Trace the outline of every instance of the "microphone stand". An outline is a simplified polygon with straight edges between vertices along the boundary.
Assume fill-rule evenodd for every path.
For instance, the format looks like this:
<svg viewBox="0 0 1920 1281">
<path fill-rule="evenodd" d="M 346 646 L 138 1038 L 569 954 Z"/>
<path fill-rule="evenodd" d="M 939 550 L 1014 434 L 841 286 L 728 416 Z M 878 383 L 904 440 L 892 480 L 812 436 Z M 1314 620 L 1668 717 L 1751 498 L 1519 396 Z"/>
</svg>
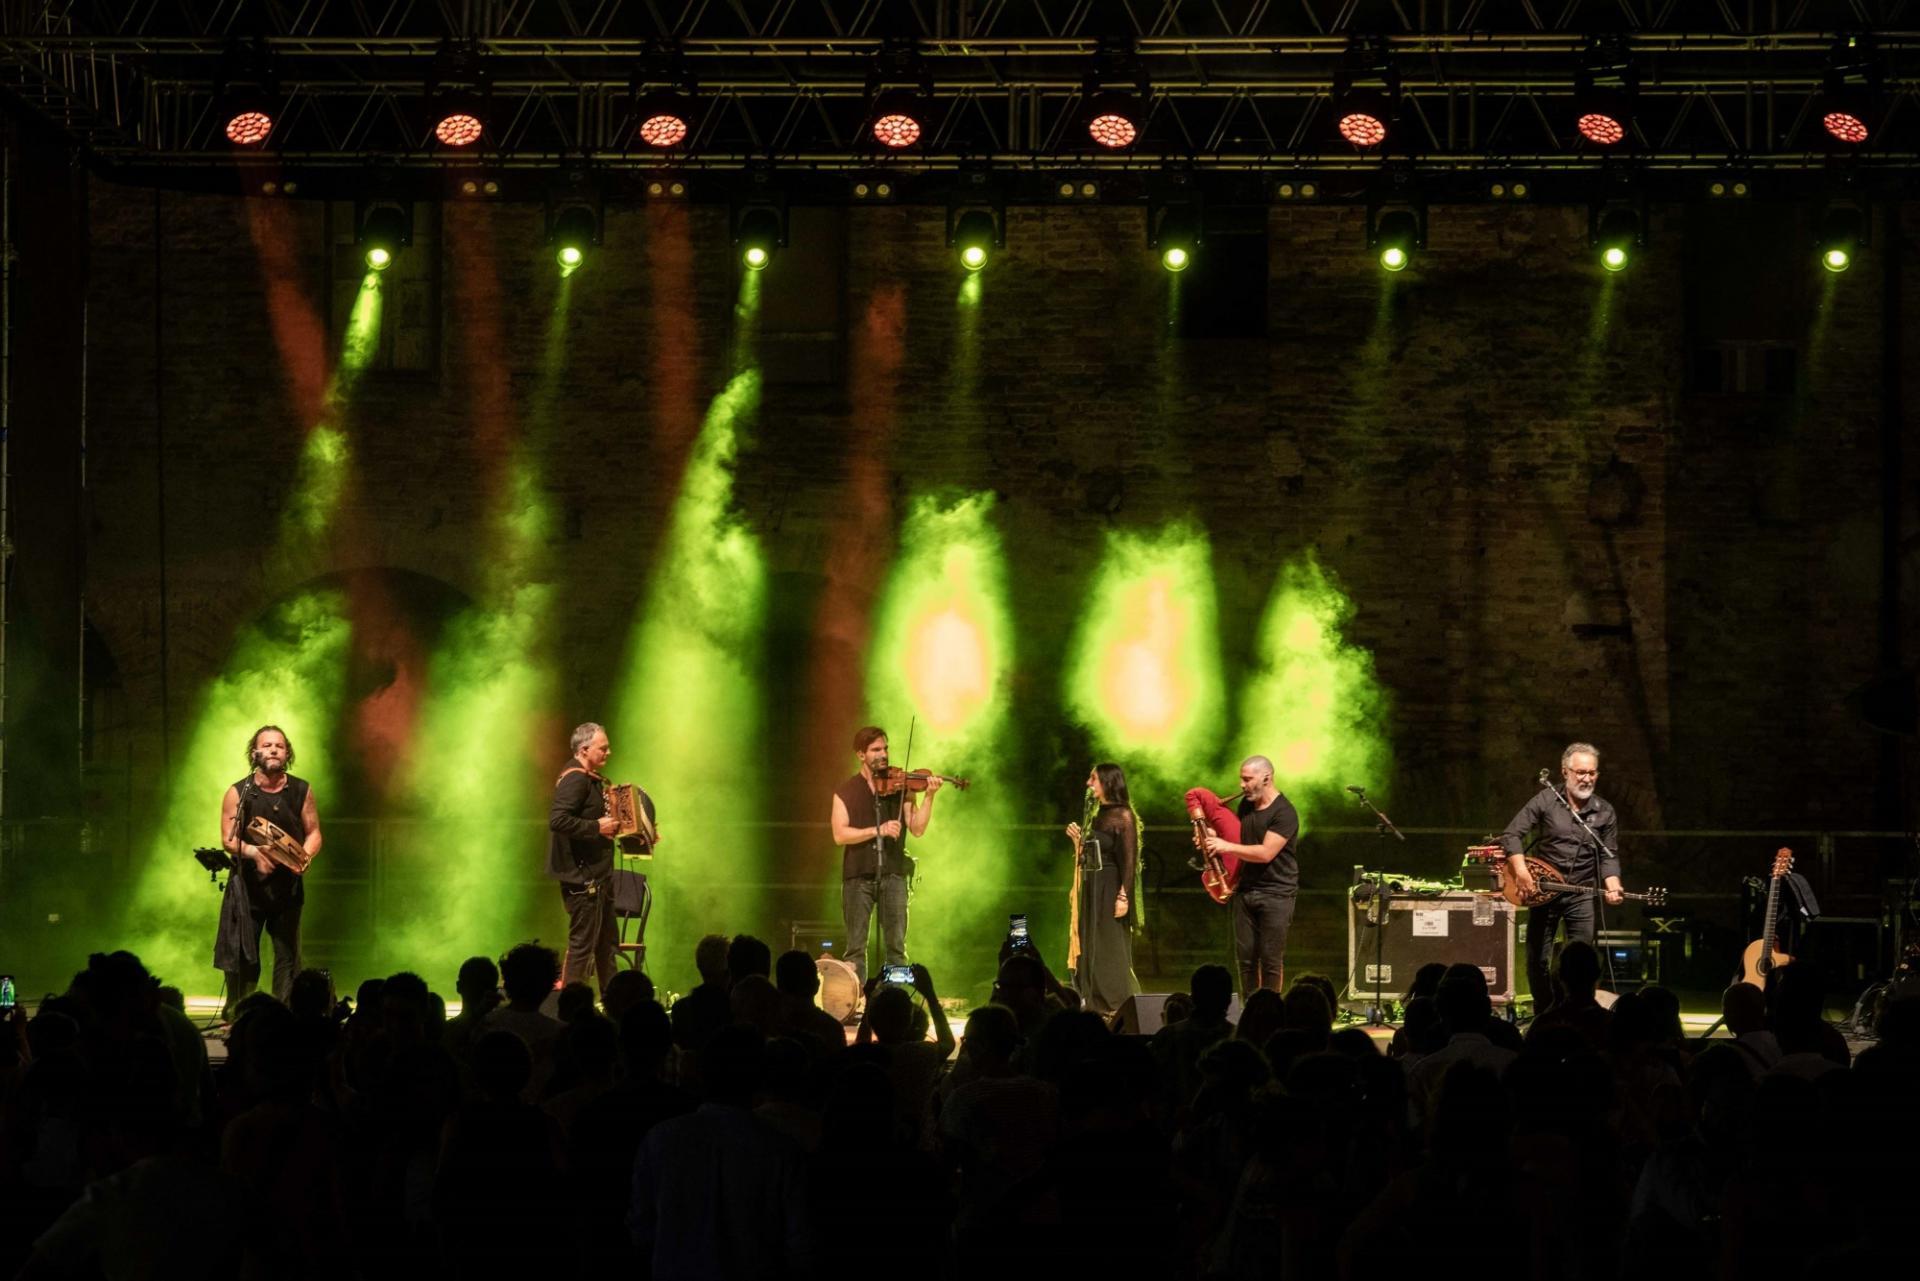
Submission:
<svg viewBox="0 0 1920 1281">
<path fill-rule="evenodd" d="M 1593 885 L 1596 903 L 1596 936 L 1594 946 L 1600 953 L 1605 967 L 1607 990 L 1617 993 L 1617 980 L 1612 967 L 1610 951 L 1601 944 L 1600 937 L 1605 928 L 1605 910 L 1606 902 L 1602 871 L 1603 855 L 1618 859 L 1618 848 L 1609 848 L 1583 818 L 1560 787 L 1552 783 L 1547 772 L 1543 768 L 1537 778 L 1560 802 L 1579 827 L 1593 842 L 1595 849 L 1595 864 L 1593 872 Z"/>
<path fill-rule="evenodd" d="M 1384 975 L 1384 938 L 1390 917 L 1390 902 L 1384 869 L 1376 868 L 1373 872 L 1373 895 L 1370 911 L 1376 914 L 1375 933 L 1375 999 L 1371 1008 L 1367 1027 L 1390 1027 L 1386 1016 L 1383 993 Z M 1353 794 L 1359 804 L 1374 814 L 1377 820 L 1375 833 L 1383 839 L 1390 833 L 1404 843 L 1406 839 L 1388 817 L 1367 799 L 1363 787 L 1349 786 L 1347 790 Z"/>
</svg>

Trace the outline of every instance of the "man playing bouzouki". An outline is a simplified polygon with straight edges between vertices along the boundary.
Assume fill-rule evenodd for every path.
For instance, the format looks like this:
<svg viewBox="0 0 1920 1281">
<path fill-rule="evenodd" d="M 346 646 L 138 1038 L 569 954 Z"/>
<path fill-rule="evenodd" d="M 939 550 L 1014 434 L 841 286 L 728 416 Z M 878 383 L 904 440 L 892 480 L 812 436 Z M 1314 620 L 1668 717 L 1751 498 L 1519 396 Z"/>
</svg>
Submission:
<svg viewBox="0 0 1920 1281">
<path fill-rule="evenodd" d="M 1499 842 L 1507 857 L 1509 873 L 1523 895 L 1530 896 L 1539 888 L 1524 858 L 1529 853 L 1555 866 L 1571 884 L 1594 886 L 1596 858 L 1607 904 L 1623 902 L 1617 847 L 1617 817 L 1612 806 L 1596 794 L 1600 754 L 1592 744 L 1576 741 L 1564 750 L 1560 765 L 1566 793 L 1548 785 L 1527 802 L 1508 824 Z M 1594 898 L 1591 894 L 1564 894 L 1529 908 L 1527 939 L 1527 972 L 1537 1011 L 1550 1003 L 1549 961 L 1554 937 L 1564 921 L 1568 940 L 1578 939 L 1593 945 L 1597 938 Z M 1525 839 L 1534 832 L 1538 836 L 1529 850 Z"/>
<path fill-rule="evenodd" d="M 292 744 L 279 726 L 265 725 L 253 733 L 246 752 L 252 772 L 224 792 L 221 811 L 222 844 L 236 864 L 227 882 L 215 950 L 215 965 L 226 973 L 226 1000 L 222 1015 L 229 1017 L 240 1001 L 253 992 L 260 976 L 259 941 L 263 927 L 274 943 L 273 994 L 284 1002 L 301 967 L 300 921 L 304 903 L 304 868 L 321 849 L 322 832 L 310 783 L 288 772 L 295 758 Z M 296 853 L 276 859 L 259 841 L 254 822 L 263 818 Z"/>
</svg>

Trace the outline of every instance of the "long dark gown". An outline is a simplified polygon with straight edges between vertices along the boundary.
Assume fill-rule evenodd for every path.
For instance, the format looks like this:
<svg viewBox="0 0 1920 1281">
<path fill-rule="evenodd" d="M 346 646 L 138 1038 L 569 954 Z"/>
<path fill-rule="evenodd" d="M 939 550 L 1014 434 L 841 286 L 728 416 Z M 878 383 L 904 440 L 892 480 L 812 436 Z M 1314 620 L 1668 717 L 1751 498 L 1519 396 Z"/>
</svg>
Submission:
<svg viewBox="0 0 1920 1281">
<path fill-rule="evenodd" d="M 1089 830 L 1100 835 L 1099 867 L 1088 866 L 1095 862 L 1091 841 L 1084 842 L 1076 874 L 1080 879 L 1077 896 L 1079 952 L 1073 982 L 1085 1008 L 1102 1015 L 1114 1013 L 1129 995 L 1139 991 L 1131 966 L 1131 934 L 1137 911 L 1136 871 L 1138 860 L 1138 837 L 1131 810 L 1124 805 L 1103 805 Z M 1124 917 L 1115 917 L 1113 909 L 1120 888 L 1125 887 L 1129 909 Z"/>
</svg>

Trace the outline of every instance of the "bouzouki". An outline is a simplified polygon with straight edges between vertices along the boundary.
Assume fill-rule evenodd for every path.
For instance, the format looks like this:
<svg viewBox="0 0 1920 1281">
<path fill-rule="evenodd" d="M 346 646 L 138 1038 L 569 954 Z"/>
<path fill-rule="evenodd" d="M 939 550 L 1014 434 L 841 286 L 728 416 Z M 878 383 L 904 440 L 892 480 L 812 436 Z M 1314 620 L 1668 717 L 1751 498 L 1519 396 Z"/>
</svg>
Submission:
<svg viewBox="0 0 1920 1281">
<path fill-rule="evenodd" d="M 1779 849 L 1774 857 L 1763 925 L 1762 937 L 1748 944 L 1743 952 L 1741 982 L 1764 988 L 1771 972 L 1792 962 L 1792 957 L 1777 950 L 1777 923 L 1780 889 L 1783 878 L 1792 870 L 1793 852 L 1785 847 Z"/>
<path fill-rule="evenodd" d="M 1499 878 L 1501 896 L 1517 907 L 1534 907 L 1564 896 L 1591 896 L 1601 892 L 1595 886 L 1570 882 L 1561 870 L 1543 859 L 1531 855 L 1525 856 L 1525 862 L 1536 883 L 1536 891 L 1530 895 L 1522 892 L 1516 878 L 1508 874 L 1506 859 L 1503 852 L 1497 862 L 1490 861 Z M 1667 893 L 1663 887 L 1652 887 L 1643 892 L 1621 892 L 1624 899 L 1643 903 L 1651 908 L 1665 905 Z M 1469 857 L 1473 857 L 1474 851 L 1470 850 Z"/>
</svg>

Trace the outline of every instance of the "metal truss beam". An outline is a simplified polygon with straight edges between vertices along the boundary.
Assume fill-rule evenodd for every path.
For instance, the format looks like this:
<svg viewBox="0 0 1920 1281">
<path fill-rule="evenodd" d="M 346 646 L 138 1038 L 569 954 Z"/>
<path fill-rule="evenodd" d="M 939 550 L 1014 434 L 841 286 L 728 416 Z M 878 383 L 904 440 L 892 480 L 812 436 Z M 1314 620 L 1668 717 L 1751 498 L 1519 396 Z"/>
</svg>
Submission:
<svg viewBox="0 0 1920 1281">
<path fill-rule="evenodd" d="M 694 170 L 775 164 L 820 169 L 1189 165 L 1227 169 L 1379 167 L 1332 138 L 1329 98 L 1364 16 L 1374 24 L 1364 39 L 1396 68 L 1403 96 L 1399 163 L 1421 169 L 1600 166 L 1567 119 L 1583 50 L 1603 35 L 1631 54 L 1641 80 L 1630 159 L 1643 168 L 1825 168 L 1815 104 L 1837 42 L 1870 35 L 1887 95 L 1886 123 L 1862 167 L 1908 169 L 1920 147 L 1920 25 L 1906 3 L 1665 0 L 1396 0 L 1391 4 L 1283 0 L 0 0 L 0 94 L 14 111 L 62 131 L 105 168 L 231 167 L 217 99 L 223 56 L 240 40 L 271 52 L 281 99 L 272 153 L 283 165 L 445 167 L 450 158 L 432 148 L 427 87 L 443 43 L 455 39 L 485 58 L 491 76 L 489 133 L 480 162 L 504 168 L 572 164 L 654 169 L 661 161 L 632 141 L 628 99 L 645 52 L 670 40 L 698 85 L 704 105 L 689 154 L 673 162 Z M 870 61 L 885 39 L 911 39 L 934 82 L 936 117 L 924 150 L 884 158 L 859 150 Z M 1076 125 L 1085 76 L 1104 40 L 1128 45 L 1152 89 L 1143 140 L 1127 156 L 1086 155 Z"/>
</svg>

